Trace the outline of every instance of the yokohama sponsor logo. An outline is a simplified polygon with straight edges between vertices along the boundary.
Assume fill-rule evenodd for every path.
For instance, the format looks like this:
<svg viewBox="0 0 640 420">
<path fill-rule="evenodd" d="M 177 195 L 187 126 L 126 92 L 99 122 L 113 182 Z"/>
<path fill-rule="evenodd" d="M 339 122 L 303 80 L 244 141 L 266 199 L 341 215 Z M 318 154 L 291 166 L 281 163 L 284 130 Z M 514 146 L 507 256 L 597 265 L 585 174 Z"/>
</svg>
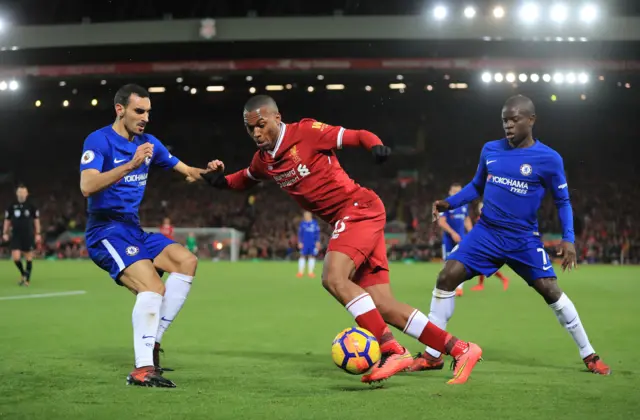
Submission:
<svg viewBox="0 0 640 420">
<path fill-rule="evenodd" d="M 489 181 L 495 184 L 500 184 L 521 189 L 528 190 L 528 183 L 508 178 L 489 175 L 488 178 Z"/>
</svg>

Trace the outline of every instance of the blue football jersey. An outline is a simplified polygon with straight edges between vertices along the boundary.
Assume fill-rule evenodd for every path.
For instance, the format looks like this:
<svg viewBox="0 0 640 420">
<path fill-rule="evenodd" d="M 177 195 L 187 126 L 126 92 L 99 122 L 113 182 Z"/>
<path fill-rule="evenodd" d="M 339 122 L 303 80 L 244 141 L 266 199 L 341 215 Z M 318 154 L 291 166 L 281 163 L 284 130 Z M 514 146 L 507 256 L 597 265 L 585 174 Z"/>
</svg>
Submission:
<svg viewBox="0 0 640 420">
<path fill-rule="evenodd" d="M 302 221 L 299 226 L 298 237 L 299 242 L 303 244 L 304 247 L 315 247 L 315 244 L 320 241 L 320 229 L 317 221 L 314 219 L 310 221 Z"/>
<path fill-rule="evenodd" d="M 126 163 L 132 159 L 138 146 L 147 142 L 153 143 L 154 147 L 153 156 L 149 158 L 139 167 L 125 176 L 110 187 L 93 195 L 88 198 L 87 211 L 89 215 L 89 226 L 92 222 L 92 216 L 104 220 L 115 220 L 139 224 L 138 208 L 143 198 L 149 172 L 150 166 L 155 165 L 166 169 L 173 168 L 179 161 L 176 157 L 172 156 L 163 144 L 155 137 L 149 134 L 138 135 L 131 141 L 117 134 L 110 125 L 91 133 L 85 140 L 80 165 L 80 171 L 88 169 L 96 169 L 101 172 L 106 172 Z"/>
<path fill-rule="evenodd" d="M 537 214 L 546 191 L 550 191 L 555 200 L 563 230 L 563 240 L 574 243 L 573 218 L 562 158 L 558 153 L 538 140 L 529 148 L 512 148 L 506 138 L 486 143 L 483 147 L 478 168 L 473 180 L 458 193 L 447 199 L 452 208 L 456 208 L 482 195 L 484 204 L 480 222 L 513 236 L 539 236 Z"/>
<path fill-rule="evenodd" d="M 466 232 L 465 221 L 468 216 L 468 205 L 462 205 L 462 206 L 440 213 L 440 216 L 445 218 L 445 219 L 449 225 L 455 232 L 459 234 L 461 238 L 465 236 Z M 453 239 L 449 233 L 445 231 L 443 234 L 443 241 L 446 245 L 450 244 L 454 244 Z"/>
</svg>

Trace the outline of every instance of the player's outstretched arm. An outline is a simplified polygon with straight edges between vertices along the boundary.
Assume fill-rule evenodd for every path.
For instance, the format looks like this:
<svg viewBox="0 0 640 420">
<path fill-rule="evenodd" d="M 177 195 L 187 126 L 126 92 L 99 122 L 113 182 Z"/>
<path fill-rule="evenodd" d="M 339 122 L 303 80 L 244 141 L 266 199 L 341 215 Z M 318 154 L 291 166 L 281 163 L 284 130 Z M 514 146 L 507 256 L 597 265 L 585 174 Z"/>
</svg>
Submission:
<svg viewBox="0 0 640 420">
<path fill-rule="evenodd" d="M 187 165 L 180 160 L 174 167 L 173 169 L 181 174 L 185 176 L 186 181 L 191 183 L 198 181 L 203 181 L 202 175 L 208 171 L 207 169 L 202 169 L 194 167 Z"/>
<path fill-rule="evenodd" d="M 349 147 L 360 147 L 364 148 L 372 153 L 376 163 L 382 163 L 386 161 L 391 154 L 391 148 L 384 145 L 380 138 L 372 132 L 365 130 L 356 130 L 340 128 L 343 131 L 337 135 L 340 136 L 338 143 L 338 149 L 344 146 Z"/>
<path fill-rule="evenodd" d="M 251 174 L 250 167 L 225 176 L 224 173 L 224 162 L 217 160 L 209 162 L 207 169 L 207 172 L 201 175 L 202 179 L 214 188 L 223 189 L 239 190 L 240 191 L 248 189 L 258 184 L 260 181 Z"/>
<path fill-rule="evenodd" d="M 81 170 L 80 188 L 84 197 L 88 197 L 101 191 L 116 183 L 117 181 L 143 164 L 146 158 L 151 158 L 153 154 L 153 144 L 147 142 L 138 147 L 132 160 L 124 164 L 105 172 L 101 172 L 94 168 Z"/>
<path fill-rule="evenodd" d="M 380 138 L 372 132 L 365 130 L 355 130 L 337 126 L 332 126 L 310 119 L 301 120 L 301 126 L 313 137 L 315 146 L 322 150 L 330 150 L 341 149 L 344 147 L 361 147 L 371 152 L 376 163 L 382 163 L 386 161 L 391 154 L 391 148 L 384 145 Z"/>
<path fill-rule="evenodd" d="M 483 147 L 480 158 L 479 164 L 475 175 L 472 181 L 469 183 L 456 194 L 442 201 L 448 203 L 448 209 L 454 209 L 469 203 L 478 198 L 483 194 L 486 182 L 487 174 L 487 170 L 484 156 L 485 152 Z"/>
</svg>

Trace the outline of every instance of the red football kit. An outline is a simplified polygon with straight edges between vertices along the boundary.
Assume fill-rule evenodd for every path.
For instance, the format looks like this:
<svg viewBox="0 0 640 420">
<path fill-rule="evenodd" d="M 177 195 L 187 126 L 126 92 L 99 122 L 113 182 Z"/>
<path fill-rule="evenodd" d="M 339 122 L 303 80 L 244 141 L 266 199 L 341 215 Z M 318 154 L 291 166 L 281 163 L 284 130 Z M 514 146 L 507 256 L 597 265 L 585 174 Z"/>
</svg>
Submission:
<svg viewBox="0 0 640 420">
<path fill-rule="evenodd" d="M 248 168 L 226 176 L 229 188 L 239 190 L 249 188 L 263 180 L 273 180 L 302 207 L 335 227 L 327 250 L 347 254 L 355 263 L 356 273 L 353 280 L 363 288 L 389 282 L 388 264 L 384 233 L 386 214 L 382 201 L 373 190 L 362 187 L 350 178 L 338 162 L 335 151 L 344 147 L 363 147 L 369 150 L 374 146 L 383 144 L 372 132 L 361 130 L 351 130 L 329 125 L 310 119 L 304 119 L 299 122 L 290 124 L 281 123 L 279 136 L 273 151 L 257 151 Z"/>
<path fill-rule="evenodd" d="M 172 240 L 174 239 L 174 227 L 171 225 L 166 225 L 164 224 L 160 226 L 159 230 L 161 234 Z"/>
</svg>

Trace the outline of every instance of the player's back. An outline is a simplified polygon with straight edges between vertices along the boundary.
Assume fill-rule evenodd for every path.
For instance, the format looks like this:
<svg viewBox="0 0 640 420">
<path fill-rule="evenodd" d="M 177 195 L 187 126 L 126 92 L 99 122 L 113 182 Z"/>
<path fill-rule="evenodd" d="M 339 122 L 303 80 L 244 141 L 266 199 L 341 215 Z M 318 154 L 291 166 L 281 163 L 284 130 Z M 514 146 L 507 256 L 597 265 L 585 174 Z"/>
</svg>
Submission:
<svg viewBox="0 0 640 420">
<path fill-rule="evenodd" d="M 309 119 L 303 119 L 298 123 L 286 124 L 282 123 L 280 136 L 273 151 L 260 151 L 256 153 L 250 171 L 257 171 L 256 176 L 263 179 L 272 179 L 295 200 L 304 209 L 312 212 L 322 219 L 330 223 L 334 222 L 345 208 L 359 201 L 364 203 L 378 197 L 374 192 L 361 186 L 348 176 L 339 163 L 334 150 L 341 148 L 343 128 L 331 126 Z"/>
<path fill-rule="evenodd" d="M 516 148 L 510 147 L 507 138 L 486 143 L 482 151 L 480 165 L 484 165 L 484 174 L 486 181 L 484 192 L 483 207 L 480 222 L 493 227 L 516 233 L 538 234 L 537 212 L 544 197 L 546 189 L 553 185 L 557 188 L 567 188 L 566 182 L 558 183 L 559 171 L 563 173 L 562 160 L 558 153 L 537 139 L 532 147 L 524 148 Z M 564 173 L 561 176 L 564 181 Z"/>
</svg>

